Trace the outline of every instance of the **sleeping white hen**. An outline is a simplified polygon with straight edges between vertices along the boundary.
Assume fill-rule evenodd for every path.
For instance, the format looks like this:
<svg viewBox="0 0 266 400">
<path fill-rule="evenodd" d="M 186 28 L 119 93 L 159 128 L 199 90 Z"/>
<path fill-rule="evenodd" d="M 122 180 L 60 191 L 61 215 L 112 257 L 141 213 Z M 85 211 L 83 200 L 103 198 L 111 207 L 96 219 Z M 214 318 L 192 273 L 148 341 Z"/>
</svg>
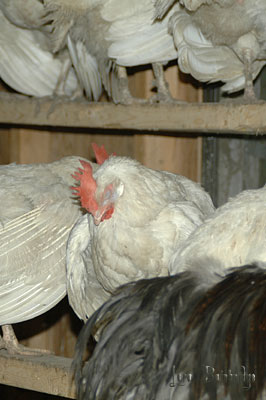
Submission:
<svg viewBox="0 0 266 400">
<path fill-rule="evenodd" d="M 81 214 L 80 203 L 72 196 L 70 185 L 74 183 L 70 173 L 79 165 L 79 157 L 66 157 L 58 161 L 46 164 L 19 165 L 13 164 L 0 166 L 0 250 L 0 325 L 4 334 L 0 341 L 0 348 L 5 347 L 11 352 L 30 352 L 21 347 L 17 341 L 10 325 L 33 318 L 49 310 L 61 300 L 66 294 L 66 279 L 65 266 L 66 244 L 69 232 L 73 225 Z"/>
<path fill-rule="evenodd" d="M 213 82 L 221 80 L 226 83 L 221 89 L 225 92 L 234 92 L 245 88 L 244 98 L 249 101 L 255 99 L 253 87 L 253 82 L 266 62 L 265 48 L 266 44 L 266 31 L 265 27 L 266 17 L 266 4 L 264 0 L 179 0 L 184 6 L 175 12 L 169 24 L 169 28 L 173 35 L 178 52 L 178 63 L 181 70 L 186 73 L 190 73 L 195 78 L 204 82 Z M 174 2 L 170 0 L 155 0 L 155 16 L 161 18 Z"/>
<path fill-rule="evenodd" d="M 83 62 L 85 57 L 97 63 L 105 89 L 115 102 L 130 103 L 134 101 L 129 91 L 127 83 L 127 75 L 125 67 L 142 65 L 152 63 L 158 91 L 157 100 L 169 100 L 169 93 L 163 74 L 163 65 L 170 60 L 176 59 L 177 54 L 172 38 L 168 33 L 168 21 L 174 9 L 161 21 L 154 22 L 154 15 L 153 0 L 78 0 L 74 2 L 70 0 L 44 0 L 44 4 L 47 10 L 47 21 L 52 20 L 54 40 L 54 51 L 58 50 L 67 44 L 73 60 L 78 76 L 86 75 L 88 65 Z"/>
<path fill-rule="evenodd" d="M 196 183 L 182 176 L 162 171 L 155 171 L 144 166 L 135 160 L 127 157 L 107 156 L 98 147 L 94 146 L 97 160 L 100 165 L 94 175 L 89 164 L 82 162 L 83 168 L 76 175 L 76 179 L 80 181 L 80 186 L 75 189 L 80 196 L 82 205 L 88 212 L 77 221 L 70 234 L 67 247 L 67 289 L 70 303 L 77 315 L 84 320 L 109 297 L 116 287 L 129 281 L 156 276 L 168 275 L 168 269 L 169 261 L 176 249 L 214 209 L 212 202 L 208 194 Z"/>
<path fill-rule="evenodd" d="M 21 93 L 38 97 L 49 96 L 54 94 L 72 96 L 78 91 L 79 85 L 74 71 L 71 66 L 71 62 L 67 49 L 63 49 L 59 54 L 53 55 L 51 51 L 48 25 L 43 27 L 42 19 L 44 15 L 43 4 L 38 0 L 0 0 L 0 77 L 4 82 L 15 90 Z"/>
</svg>

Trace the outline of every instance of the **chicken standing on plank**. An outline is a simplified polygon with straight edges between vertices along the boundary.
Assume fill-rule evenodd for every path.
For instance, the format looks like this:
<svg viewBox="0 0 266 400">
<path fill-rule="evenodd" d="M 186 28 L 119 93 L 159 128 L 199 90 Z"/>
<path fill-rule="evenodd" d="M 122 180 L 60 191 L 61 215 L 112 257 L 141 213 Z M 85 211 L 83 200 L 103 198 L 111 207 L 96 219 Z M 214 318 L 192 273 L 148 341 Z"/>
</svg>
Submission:
<svg viewBox="0 0 266 400">
<path fill-rule="evenodd" d="M 179 0 L 185 6 L 176 11 L 169 22 L 169 29 L 173 35 L 175 44 L 178 51 L 178 63 L 181 70 L 186 73 L 190 73 L 195 78 L 204 82 L 214 82 L 220 80 L 227 83 L 222 87 L 222 91 L 232 93 L 245 88 L 244 101 L 256 101 L 253 85 L 253 81 L 266 63 L 266 31 L 265 27 L 266 19 L 266 4 L 264 0 Z M 155 16 L 161 18 L 174 2 L 170 0 L 155 0 Z"/>
<path fill-rule="evenodd" d="M 198 260 L 209 258 L 229 267 L 238 266 L 256 261 L 266 262 L 266 251 L 265 247 L 266 237 L 266 210 L 265 206 L 266 196 L 266 186 L 255 190 L 247 190 L 242 192 L 217 209 L 201 226 L 196 229 L 188 239 L 177 251 L 170 264 L 170 270 L 171 274 L 186 270 Z"/>
<path fill-rule="evenodd" d="M 84 57 L 91 58 L 97 63 L 105 89 L 115 103 L 131 103 L 141 99 L 134 99 L 131 95 L 128 87 L 126 67 L 148 64 L 152 64 L 156 80 L 157 92 L 156 101 L 171 101 L 166 81 L 164 80 L 163 66 L 171 60 L 175 60 L 177 56 L 172 37 L 167 32 L 169 19 L 174 9 L 161 21 L 154 22 L 154 15 L 153 0 L 74 0 L 44 0 L 44 4 L 47 11 L 47 22 L 52 21 L 54 40 L 54 51 L 58 51 L 67 44 L 78 76 L 81 81 L 83 75 L 86 71 L 87 66 L 83 61 Z"/>
<path fill-rule="evenodd" d="M 78 200 L 73 197 L 70 186 L 74 181 L 70 173 L 80 164 L 79 157 L 66 157 L 54 163 L 21 165 L 12 164 L 0 166 L 0 271 L 0 325 L 4 334 L 0 341 L 0 348 L 6 348 L 10 352 L 35 353 L 30 349 L 26 349 L 19 345 L 13 332 L 11 324 L 31 319 L 47 311 L 57 304 L 66 295 L 66 274 L 65 270 L 66 244 L 70 229 L 82 213 Z"/>
<path fill-rule="evenodd" d="M 134 280 L 156 276 L 169 275 L 169 262 L 176 249 L 206 217 L 213 213 L 214 209 L 210 196 L 196 183 L 182 176 L 163 171 L 158 171 L 145 167 L 135 160 L 127 157 L 104 156 L 99 160 L 99 149 L 94 147 L 98 162 L 103 162 L 93 175 L 90 164 L 82 162 L 83 169 L 76 174 L 76 178 L 80 181 L 80 186 L 76 188 L 82 205 L 88 212 L 77 221 L 70 234 L 67 247 L 67 290 L 70 303 L 77 315 L 84 320 L 108 298 L 115 288 L 124 283 Z M 94 290 L 94 284 L 98 284 Z"/>
<path fill-rule="evenodd" d="M 157 400 L 169 399 L 174 400 L 233 400 L 264 399 L 266 392 L 266 293 L 266 264 L 247 266 L 230 270 L 224 264 L 225 278 L 214 274 L 216 266 L 207 259 L 199 264 L 195 263 L 191 270 L 169 277 L 156 278 L 130 283 L 118 289 L 113 297 L 94 314 L 83 328 L 77 342 L 75 359 L 78 400 L 127 400 L 134 399 Z M 100 333 L 100 337 L 92 356 L 84 366 L 83 357 L 91 334 Z"/>
<path fill-rule="evenodd" d="M 71 65 L 70 57 L 67 49 L 62 49 L 57 55 L 53 55 L 51 51 L 50 35 L 48 26 L 43 26 L 44 8 L 40 0 L 0 0 L 0 77 L 4 82 L 15 90 L 24 94 L 39 97 L 58 95 L 74 96 L 80 91 L 78 81 L 75 73 Z"/>
</svg>

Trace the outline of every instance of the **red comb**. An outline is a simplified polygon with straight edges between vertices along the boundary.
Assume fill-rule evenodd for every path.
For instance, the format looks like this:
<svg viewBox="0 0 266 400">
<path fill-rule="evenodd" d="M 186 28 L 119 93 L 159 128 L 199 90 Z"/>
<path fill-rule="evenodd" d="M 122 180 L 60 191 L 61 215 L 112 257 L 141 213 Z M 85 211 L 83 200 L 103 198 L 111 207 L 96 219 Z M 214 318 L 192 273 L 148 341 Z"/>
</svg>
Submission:
<svg viewBox="0 0 266 400">
<path fill-rule="evenodd" d="M 84 169 L 79 168 L 72 176 L 75 179 L 80 182 L 80 186 L 71 187 L 72 190 L 74 190 L 73 194 L 79 196 L 81 201 L 82 206 L 87 209 L 90 213 L 94 215 L 98 208 L 98 205 L 94 197 L 97 186 L 96 182 L 92 174 L 92 167 L 90 163 L 82 160 L 79 161 Z"/>
<path fill-rule="evenodd" d="M 104 161 L 108 159 L 109 157 L 109 156 L 105 148 L 104 149 L 104 145 L 100 146 L 99 147 L 96 143 L 92 143 L 92 147 L 96 158 L 97 163 L 100 165 L 104 163 Z M 111 154 L 114 156 L 117 154 L 113 153 Z"/>
</svg>

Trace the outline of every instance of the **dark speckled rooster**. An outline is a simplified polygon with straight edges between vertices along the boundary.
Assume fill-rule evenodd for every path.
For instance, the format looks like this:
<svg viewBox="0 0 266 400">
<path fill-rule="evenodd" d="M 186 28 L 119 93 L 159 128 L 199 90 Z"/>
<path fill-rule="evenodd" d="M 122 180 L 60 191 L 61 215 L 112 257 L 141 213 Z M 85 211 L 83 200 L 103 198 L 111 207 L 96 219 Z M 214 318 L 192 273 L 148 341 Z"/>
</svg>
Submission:
<svg viewBox="0 0 266 400">
<path fill-rule="evenodd" d="M 115 295 L 94 314 L 84 327 L 78 339 L 75 357 L 76 379 L 79 400 L 116 400 L 121 399 L 162 400 L 166 399 L 185 400 L 216 400 L 265 399 L 266 357 L 266 280 L 265 265 L 249 265 L 229 270 L 224 278 L 214 273 L 216 265 L 206 262 L 199 265 L 194 265 L 195 269 L 170 277 L 155 278 L 128 284 L 118 289 Z M 82 357 L 91 333 L 98 332 L 99 340 L 92 356 L 86 364 L 82 366 Z"/>
</svg>

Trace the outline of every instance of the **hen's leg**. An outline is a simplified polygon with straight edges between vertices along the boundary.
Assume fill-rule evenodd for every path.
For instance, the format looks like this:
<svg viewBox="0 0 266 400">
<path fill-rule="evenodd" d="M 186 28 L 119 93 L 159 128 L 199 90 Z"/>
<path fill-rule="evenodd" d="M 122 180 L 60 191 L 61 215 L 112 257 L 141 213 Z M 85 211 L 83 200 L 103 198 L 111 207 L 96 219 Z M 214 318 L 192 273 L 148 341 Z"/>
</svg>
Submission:
<svg viewBox="0 0 266 400">
<path fill-rule="evenodd" d="M 10 354 L 32 355 L 40 355 L 50 353 L 49 351 L 42 349 L 31 349 L 19 344 L 13 329 L 11 325 L 3 325 L 2 328 L 3 335 L 2 338 L 0 336 L 0 349 L 3 348 L 7 350 Z"/>
<path fill-rule="evenodd" d="M 153 63 L 152 66 L 155 78 L 155 84 L 157 88 L 157 92 L 156 99 L 159 102 L 172 102 L 173 100 L 169 90 L 169 86 L 165 78 L 164 74 L 163 65 L 159 63 Z"/>
<path fill-rule="evenodd" d="M 173 98 L 169 90 L 169 86 L 165 78 L 163 67 L 164 66 L 160 63 L 153 63 L 152 65 L 153 71 L 155 78 L 155 84 L 157 88 L 157 94 L 151 98 L 151 102 L 168 103 L 185 103 L 183 102 Z"/>
<path fill-rule="evenodd" d="M 122 104 L 146 103 L 147 103 L 147 100 L 133 97 L 131 93 L 130 92 L 128 85 L 128 78 L 126 68 L 121 66 L 116 66 L 116 69 L 119 87 L 119 99 L 115 99 L 115 102 L 118 102 Z"/>
<path fill-rule="evenodd" d="M 252 53 L 250 49 L 247 49 L 243 51 L 244 72 L 245 79 L 244 100 L 248 102 L 256 102 L 257 98 L 255 94 L 253 83 L 252 68 Z"/>
</svg>

